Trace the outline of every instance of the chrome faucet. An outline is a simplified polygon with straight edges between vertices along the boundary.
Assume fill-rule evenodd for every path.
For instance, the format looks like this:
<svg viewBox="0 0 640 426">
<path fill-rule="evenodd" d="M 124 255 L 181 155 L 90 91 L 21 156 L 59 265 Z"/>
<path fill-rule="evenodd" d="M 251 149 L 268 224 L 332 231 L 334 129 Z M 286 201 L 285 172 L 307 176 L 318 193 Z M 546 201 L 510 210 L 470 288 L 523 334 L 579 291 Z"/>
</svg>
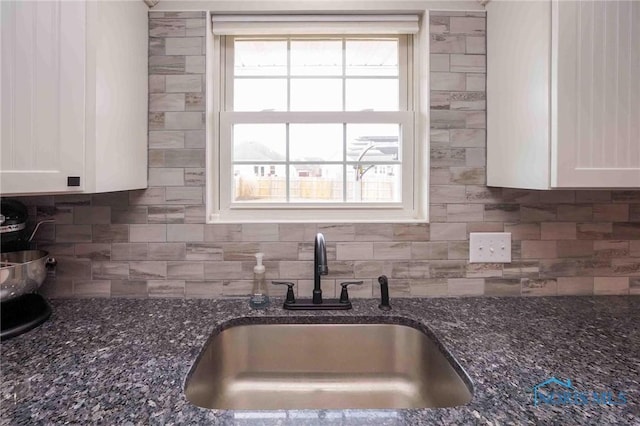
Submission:
<svg viewBox="0 0 640 426">
<path fill-rule="evenodd" d="M 324 235 L 321 233 L 317 233 L 314 244 L 314 288 L 313 292 L 312 303 L 317 304 L 322 304 L 321 275 L 327 275 L 329 270 L 327 263 L 326 245 Z"/>
</svg>

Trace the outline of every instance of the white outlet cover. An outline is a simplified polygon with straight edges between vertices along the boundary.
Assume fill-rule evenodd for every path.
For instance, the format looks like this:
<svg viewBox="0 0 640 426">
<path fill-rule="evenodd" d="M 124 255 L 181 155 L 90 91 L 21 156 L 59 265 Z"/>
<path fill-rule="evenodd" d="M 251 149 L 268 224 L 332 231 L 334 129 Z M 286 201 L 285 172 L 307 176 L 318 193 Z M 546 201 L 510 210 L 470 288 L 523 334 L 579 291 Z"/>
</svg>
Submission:
<svg viewBox="0 0 640 426">
<path fill-rule="evenodd" d="M 511 263 L 511 233 L 470 233 L 470 263 Z"/>
</svg>

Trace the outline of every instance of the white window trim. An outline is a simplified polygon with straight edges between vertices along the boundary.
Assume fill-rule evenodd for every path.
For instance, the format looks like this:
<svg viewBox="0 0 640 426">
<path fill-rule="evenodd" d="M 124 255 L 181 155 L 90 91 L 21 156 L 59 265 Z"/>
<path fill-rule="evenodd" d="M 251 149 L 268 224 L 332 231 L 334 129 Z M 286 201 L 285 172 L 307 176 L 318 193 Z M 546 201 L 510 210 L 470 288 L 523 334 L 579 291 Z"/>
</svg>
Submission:
<svg viewBox="0 0 640 426">
<path fill-rule="evenodd" d="M 297 204 L 294 209 L 290 204 L 277 205 L 273 203 L 263 206 L 236 206 L 230 208 L 229 203 L 224 201 L 223 196 L 230 200 L 229 188 L 225 191 L 221 189 L 220 174 L 224 172 L 219 166 L 221 157 L 230 153 L 222 151 L 219 138 L 224 137 L 221 123 L 233 115 L 236 120 L 246 119 L 256 123 L 255 113 L 241 112 L 223 112 L 221 95 L 225 82 L 224 73 L 215 72 L 225 67 L 220 37 L 211 33 L 211 13 L 207 18 L 207 71 L 206 162 L 207 170 L 206 205 L 207 223 L 397 223 L 428 222 L 428 204 L 429 150 L 428 145 L 429 127 L 428 123 L 429 99 L 427 88 L 429 73 L 428 48 L 429 44 L 428 25 L 428 12 L 421 17 L 420 32 L 413 37 L 411 48 L 413 59 L 410 64 L 406 83 L 413 103 L 413 111 L 379 112 L 380 118 L 392 117 L 406 124 L 402 127 L 410 131 L 406 134 L 414 139 L 411 150 L 403 149 L 403 168 L 411 163 L 413 170 L 413 182 L 410 195 L 403 193 L 403 201 L 411 200 L 411 207 L 389 203 L 385 204 L 347 203 Z M 339 112 L 339 122 L 344 122 L 347 116 L 353 114 L 349 119 L 359 123 L 358 112 L 347 113 Z M 327 113 L 326 121 L 336 122 L 336 113 Z M 409 114 L 413 114 L 413 127 L 406 126 Z M 304 122 L 304 113 L 295 113 L 299 122 Z M 406 151 L 411 151 L 411 159 L 405 159 Z M 288 121 L 292 116 L 292 112 L 286 112 Z M 403 181 L 403 192 L 407 189 Z"/>
</svg>

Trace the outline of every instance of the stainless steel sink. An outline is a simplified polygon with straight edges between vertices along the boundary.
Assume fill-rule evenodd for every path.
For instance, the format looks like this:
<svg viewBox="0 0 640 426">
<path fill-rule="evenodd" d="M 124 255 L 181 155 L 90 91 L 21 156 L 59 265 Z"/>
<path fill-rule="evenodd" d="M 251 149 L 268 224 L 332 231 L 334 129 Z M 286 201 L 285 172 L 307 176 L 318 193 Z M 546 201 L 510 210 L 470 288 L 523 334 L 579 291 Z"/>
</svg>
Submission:
<svg viewBox="0 0 640 426">
<path fill-rule="evenodd" d="M 226 329 L 211 338 L 192 367 L 185 384 L 185 395 L 190 402 L 200 407 L 220 409 L 311 409 L 451 407 L 468 403 L 472 397 L 471 383 L 463 369 L 426 334 L 412 327 L 394 324 L 254 324 L 234 326 Z"/>
</svg>

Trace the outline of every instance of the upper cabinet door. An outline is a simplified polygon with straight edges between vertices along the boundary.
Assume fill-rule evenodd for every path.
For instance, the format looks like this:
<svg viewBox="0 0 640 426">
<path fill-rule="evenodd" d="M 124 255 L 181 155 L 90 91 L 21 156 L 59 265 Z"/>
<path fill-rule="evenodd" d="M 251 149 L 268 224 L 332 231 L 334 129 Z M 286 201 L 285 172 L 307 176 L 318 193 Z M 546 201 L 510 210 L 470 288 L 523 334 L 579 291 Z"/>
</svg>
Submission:
<svg viewBox="0 0 640 426">
<path fill-rule="evenodd" d="M 552 5 L 552 76 L 558 76 L 552 83 L 552 97 L 551 106 L 552 128 L 556 129 L 552 134 L 552 169 L 551 186 L 558 187 L 640 187 L 640 1 L 554 1 Z"/>
<path fill-rule="evenodd" d="M 550 188 L 550 150 L 551 34 L 551 1 L 490 1 L 487 5 L 487 179 L 488 186 L 508 187 L 545 190 Z"/>
<path fill-rule="evenodd" d="M 80 177 L 80 185 L 84 184 L 84 175 L 85 32 L 86 16 L 84 2 L 51 1 L 44 2 L 0 1 L 1 39 L 0 70 L 1 74 L 0 193 L 22 193 L 80 191 L 83 186 L 68 186 L 68 177 Z"/>
<path fill-rule="evenodd" d="M 640 1 L 549 0 L 545 1 L 492 1 L 487 4 L 487 185 L 533 189 L 580 188 L 640 188 Z"/>
</svg>

